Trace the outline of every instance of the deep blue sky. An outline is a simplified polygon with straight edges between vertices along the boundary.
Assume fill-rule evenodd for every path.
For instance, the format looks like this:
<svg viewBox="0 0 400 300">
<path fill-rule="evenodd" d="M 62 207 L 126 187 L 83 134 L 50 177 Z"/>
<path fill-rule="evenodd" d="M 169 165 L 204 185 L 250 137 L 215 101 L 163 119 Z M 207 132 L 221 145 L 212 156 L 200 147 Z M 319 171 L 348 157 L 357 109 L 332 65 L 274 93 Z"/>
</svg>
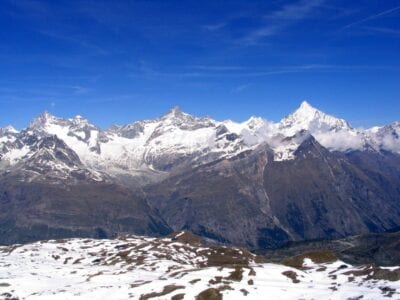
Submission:
<svg viewBox="0 0 400 300">
<path fill-rule="evenodd" d="M 10 123 L 19 128 L 26 126 L 31 119 L 46 109 L 57 116 L 70 117 L 79 113 L 101 127 L 129 122 L 139 119 L 157 117 L 175 105 L 192 114 L 209 115 L 217 119 L 230 118 L 240 122 L 255 114 L 276 121 L 295 109 L 305 99 L 315 106 L 327 112 L 347 119 L 355 126 L 379 125 L 400 119 L 400 1 L 386 0 L 329 1 L 325 0 L 281 1 L 89 1 L 56 1 L 0 0 L 0 127 Z"/>
</svg>

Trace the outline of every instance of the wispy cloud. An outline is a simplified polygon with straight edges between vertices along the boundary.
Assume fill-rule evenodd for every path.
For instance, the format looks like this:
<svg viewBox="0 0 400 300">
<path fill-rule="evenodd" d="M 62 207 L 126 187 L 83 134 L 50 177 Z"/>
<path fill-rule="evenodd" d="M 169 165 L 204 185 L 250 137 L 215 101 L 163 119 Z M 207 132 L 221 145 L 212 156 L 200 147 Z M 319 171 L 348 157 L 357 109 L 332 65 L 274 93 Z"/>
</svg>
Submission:
<svg viewBox="0 0 400 300">
<path fill-rule="evenodd" d="M 381 12 L 376 14 L 371 15 L 362 19 L 351 23 L 346 25 L 341 29 L 346 29 L 354 26 L 362 24 L 371 20 L 373 20 L 381 17 L 392 13 L 396 11 L 400 10 L 400 6 L 397 6 L 392 8 Z"/>
<path fill-rule="evenodd" d="M 24 17 L 22 18 L 30 17 L 34 18 L 46 16 L 50 16 L 51 15 L 51 11 L 49 7 L 42 1 L 30 0 L 6 0 L 6 2 L 12 5 L 13 10 L 11 11 L 7 11 L 7 13 L 16 17 Z"/>
<path fill-rule="evenodd" d="M 89 49 L 92 53 L 104 55 L 108 54 L 110 52 L 104 47 L 100 46 L 92 41 L 88 37 L 88 33 L 82 34 L 84 32 L 79 27 L 72 25 L 69 21 L 72 15 L 77 15 L 78 11 L 77 10 L 81 5 L 76 4 L 64 5 L 60 8 L 56 3 L 50 2 L 31 0 L 4 0 L 11 5 L 5 7 L 5 12 L 15 18 L 29 21 L 29 28 L 32 32 L 40 34 L 48 38 L 65 42 L 79 46 L 79 47 Z"/>
<path fill-rule="evenodd" d="M 278 34 L 295 23 L 310 17 L 316 8 L 321 7 L 325 0 L 302 0 L 295 3 L 286 5 L 277 10 L 270 13 L 264 16 L 264 25 L 250 32 L 244 36 L 240 41 L 250 45 L 252 44 L 256 44 L 262 39 L 268 37 L 274 36 Z"/>
<path fill-rule="evenodd" d="M 361 28 L 370 32 L 377 33 L 385 34 L 395 36 L 400 36 L 400 29 L 395 29 L 382 27 L 364 26 Z"/>
<path fill-rule="evenodd" d="M 199 70 L 218 71 L 233 71 L 249 69 L 247 68 L 249 67 L 230 65 L 194 65 L 192 66 L 188 66 L 188 68 L 191 68 Z"/>
<path fill-rule="evenodd" d="M 249 83 L 245 84 L 239 85 L 235 87 L 231 90 L 231 93 L 239 93 L 245 90 L 252 85 L 250 84 L 252 83 Z"/>
<path fill-rule="evenodd" d="M 227 27 L 227 23 L 226 22 L 223 22 L 214 24 L 203 25 L 203 28 L 209 31 L 216 31 L 221 29 L 225 27 L 226 25 Z"/>
<path fill-rule="evenodd" d="M 187 66 L 176 69 L 172 71 L 166 71 L 151 67 L 146 63 L 142 62 L 139 68 L 133 68 L 135 72 L 130 73 L 128 77 L 153 79 L 166 78 L 251 78 L 262 77 L 285 74 L 311 72 L 349 72 L 369 70 L 384 69 L 391 68 L 387 66 L 354 65 L 343 65 L 321 64 L 308 64 L 288 66 L 280 66 L 268 68 L 239 68 L 235 69 L 228 68 L 224 69 L 223 66 L 219 66 L 216 70 L 213 66 L 206 66 L 202 69 L 191 68 Z M 247 87 L 242 87 L 243 89 Z"/>
<path fill-rule="evenodd" d="M 266 19 L 270 19 L 291 20 L 300 20 L 305 18 L 309 16 L 312 11 L 317 7 L 320 7 L 326 1 L 322 0 L 304 0 L 291 4 L 285 5 L 280 9 L 273 12 L 265 16 Z"/>
<path fill-rule="evenodd" d="M 83 48 L 85 48 L 93 50 L 98 54 L 104 55 L 108 54 L 108 50 L 104 49 L 104 48 L 87 41 L 86 39 L 81 36 L 77 37 L 75 37 L 71 34 L 67 35 L 49 31 L 44 30 L 34 29 L 34 31 L 45 36 L 55 39 L 64 41 L 75 44 Z"/>
</svg>

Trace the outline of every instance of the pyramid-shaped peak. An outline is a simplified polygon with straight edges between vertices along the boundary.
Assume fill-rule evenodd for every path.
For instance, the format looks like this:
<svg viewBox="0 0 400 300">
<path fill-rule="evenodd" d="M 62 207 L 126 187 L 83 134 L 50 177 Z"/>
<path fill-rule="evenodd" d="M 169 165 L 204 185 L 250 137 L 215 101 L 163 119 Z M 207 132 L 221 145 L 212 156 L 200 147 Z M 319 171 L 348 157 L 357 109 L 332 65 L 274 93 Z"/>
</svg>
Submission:
<svg viewBox="0 0 400 300">
<path fill-rule="evenodd" d="M 313 131 L 318 130 L 332 130 L 351 129 L 350 125 L 346 121 L 327 114 L 317 109 L 310 104 L 306 101 L 303 101 L 297 110 L 293 113 L 281 120 L 280 127 L 288 129 L 292 133 L 293 133 L 299 130 L 309 130 Z"/>
<path fill-rule="evenodd" d="M 293 112 L 290 116 L 300 119 L 312 119 L 325 116 L 328 114 L 326 114 L 320 110 L 311 105 L 309 102 L 304 100 L 300 105 L 297 110 Z"/>
<path fill-rule="evenodd" d="M 308 101 L 304 100 L 303 102 L 302 100 L 300 107 L 298 108 L 305 109 L 315 109 Z"/>
<path fill-rule="evenodd" d="M 312 114 L 316 112 L 321 112 L 321 111 L 314 107 L 308 102 L 305 99 L 300 105 L 298 109 L 297 109 L 295 113 L 300 113 L 298 112 L 305 113 L 310 113 Z"/>
<path fill-rule="evenodd" d="M 174 106 L 176 107 L 171 108 L 167 113 L 162 116 L 162 119 L 174 119 L 179 118 L 177 119 L 186 118 L 193 118 L 191 115 L 186 113 L 181 110 L 179 106 Z"/>
<path fill-rule="evenodd" d="M 178 116 L 184 114 L 183 112 L 179 106 L 175 106 L 169 110 L 165 115 L 168 116 Z"/>
<path fill-rule="evenodd" d="M 182 113 L 182 111 L 180 107 L 178 106 L 174 106 L 170 111 L 171 113 L 178 114 Z"/>
</svg>

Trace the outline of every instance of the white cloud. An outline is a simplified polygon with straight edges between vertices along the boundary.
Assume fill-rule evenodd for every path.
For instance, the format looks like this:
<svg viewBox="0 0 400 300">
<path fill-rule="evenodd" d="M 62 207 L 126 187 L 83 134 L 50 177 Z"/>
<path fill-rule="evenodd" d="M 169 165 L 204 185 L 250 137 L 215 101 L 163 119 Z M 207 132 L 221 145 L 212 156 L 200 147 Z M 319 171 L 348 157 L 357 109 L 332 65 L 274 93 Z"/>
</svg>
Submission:
<svg viewBox="0 0 400 300">
<path fill-rule="evenodd" d="M 301 20 L 308 18 L 315 9 L 322 5 L 325 0 L 305 0 L 283 6 L 282 8 L 264 16 L 265 21 L 265 25 L 257 29 L 250 32 L 243 38 L 242 37 L 242 42 L 249 44 L 255 44 L 259 42 L 259 40 L 265 37 L 272 36 L 279 34 L 284 29 Z"/>
</svg>

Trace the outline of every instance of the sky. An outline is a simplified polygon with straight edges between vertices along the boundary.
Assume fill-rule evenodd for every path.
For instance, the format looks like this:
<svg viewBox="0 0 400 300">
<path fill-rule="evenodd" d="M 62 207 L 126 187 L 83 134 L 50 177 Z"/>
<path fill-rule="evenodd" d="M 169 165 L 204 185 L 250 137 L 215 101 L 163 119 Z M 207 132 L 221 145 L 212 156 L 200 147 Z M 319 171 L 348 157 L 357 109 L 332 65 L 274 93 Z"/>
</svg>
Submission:
<svg viewBox="0 0 400 300">
<path fill-rule="evenodd" d="M 45 110 L 59 117 L 71 117 L 80 114 L 102 128 L 160 116 L 174 106 L 179 106 L 183 111 L 200 116 L 210 116 L 218 120 L 229 119 L 243 121 L 254 115 L 277 121 L 297 108 L 303 100 L 328 113 L 346 119 L 355 127 L 367 127 L 389 123 L 400 119 L 400 0 L 360 0 L 240 1 L 236 0 L 190 1 L 96 1 L 92 0 L 78 1 L 0 0 L 0 127 L 11 124 L 20 129 L 28 125 L 30 120 Z"/>
</svg>

